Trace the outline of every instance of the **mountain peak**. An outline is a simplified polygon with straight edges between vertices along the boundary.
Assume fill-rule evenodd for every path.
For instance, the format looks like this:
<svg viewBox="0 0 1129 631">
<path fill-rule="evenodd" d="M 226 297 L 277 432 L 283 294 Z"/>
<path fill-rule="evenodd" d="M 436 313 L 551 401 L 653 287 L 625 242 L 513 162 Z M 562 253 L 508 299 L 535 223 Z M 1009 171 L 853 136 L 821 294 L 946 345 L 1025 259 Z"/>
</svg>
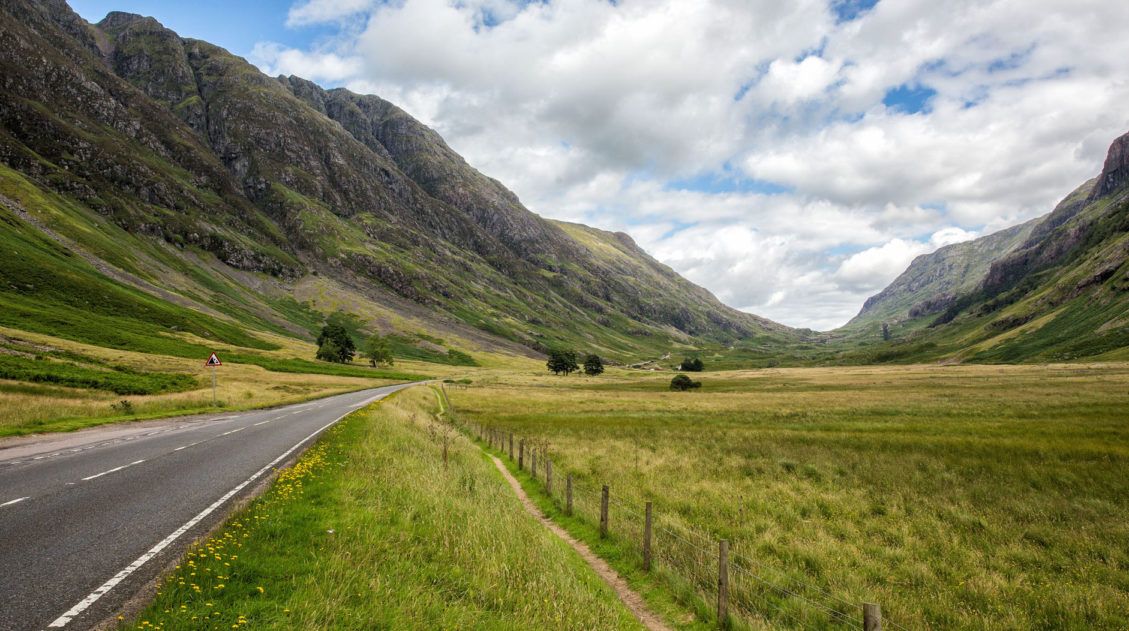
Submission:
<svg viewBox="0 0 1129 631">
<path fill-rule="evenodd" d="M 113 33 L 121 31 L 136 25 L 141 25 L 151 30 L 165 30 L 165 27 L 159 21 L 152 17 L 127 12 L 117 11 L 111 11 L 96 25 L 99 29 Z"/>
<path fill-rule="evenodd" d="M 1129 183 L 1129 132 L 1116 139 L 1111 145 L 1101 174 L 1090 198 L 1096 199 L 1114 192 Z"/>
</svg>

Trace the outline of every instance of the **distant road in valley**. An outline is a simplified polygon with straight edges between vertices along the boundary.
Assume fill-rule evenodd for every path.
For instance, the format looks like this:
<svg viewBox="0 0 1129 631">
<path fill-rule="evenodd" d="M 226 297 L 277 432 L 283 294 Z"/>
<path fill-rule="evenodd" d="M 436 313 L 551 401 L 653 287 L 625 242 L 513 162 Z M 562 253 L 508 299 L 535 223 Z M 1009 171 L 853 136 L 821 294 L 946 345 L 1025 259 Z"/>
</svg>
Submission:
<svg viewBox="0 0 1129 631">
<path fill-rule="evenodd" d="M 352 410 L 413 384 L 402 384 L 346 394 L 281 408 L 223 415 L 185 417 L 156 422 L 107 426 L 87 431 L 0 443 L 0 631 L 18 631 L 49 628 L 87 629 L 110 616 L 183 551 L 189 542 L 215 525 L 235 501 L 249 494 L 274 469 L 315 440 L 316 436 Z"/>
</svg>

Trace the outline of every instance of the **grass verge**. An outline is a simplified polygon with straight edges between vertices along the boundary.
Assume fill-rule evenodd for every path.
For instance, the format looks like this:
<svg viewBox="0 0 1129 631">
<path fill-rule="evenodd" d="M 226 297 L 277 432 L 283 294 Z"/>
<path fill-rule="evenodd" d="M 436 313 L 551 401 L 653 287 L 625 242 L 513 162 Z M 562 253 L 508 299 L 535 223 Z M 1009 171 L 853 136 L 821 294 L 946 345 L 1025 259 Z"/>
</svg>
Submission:
<svg viewBox="0 0 1129 631">
<path fill-rule="evenodd" d="M 162 581 L 157 597 L 138 619 L 121 625 L 133 629 L 229 629 L 247 626 L 282 629 L 465 628 L 575 628 L 636 629 L 639 625 L 604 583 L 563 543 L 528 516 L 483 453 L 434 418 L 436 400 L 430 388 L 413 388 L 351 415 L 329 431 L 290 469 L 284 470 L 268 492 L 231 517 L 214 536 L 192 547 L 180 565 Z M 444 469 L 441 456 L 444 435 L 449 443 L 449 466 Z"/>
</svg>

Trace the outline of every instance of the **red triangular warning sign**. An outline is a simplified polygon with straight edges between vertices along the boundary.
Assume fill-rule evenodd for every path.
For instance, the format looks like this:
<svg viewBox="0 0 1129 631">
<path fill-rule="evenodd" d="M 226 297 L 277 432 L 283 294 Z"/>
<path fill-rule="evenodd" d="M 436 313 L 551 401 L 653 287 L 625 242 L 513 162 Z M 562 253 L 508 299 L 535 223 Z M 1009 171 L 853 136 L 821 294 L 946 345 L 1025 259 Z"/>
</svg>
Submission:
<svg viewBox="0 0 1129 631">
<path fill-rule="evenodd" d="M 221 366 L 222 363 L 214 351 L 206 362 L 204 366 Z"/>
</svg>

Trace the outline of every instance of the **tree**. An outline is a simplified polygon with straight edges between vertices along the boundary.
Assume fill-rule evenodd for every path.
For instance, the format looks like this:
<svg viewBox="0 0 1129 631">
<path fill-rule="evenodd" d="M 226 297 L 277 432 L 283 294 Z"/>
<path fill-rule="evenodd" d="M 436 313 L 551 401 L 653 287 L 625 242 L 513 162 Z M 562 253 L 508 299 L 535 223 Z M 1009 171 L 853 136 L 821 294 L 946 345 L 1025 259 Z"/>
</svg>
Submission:
<svg viewBox="0 0 1129 631">
<path fill-rule="evenodd" d="M 585 359 L 583 368 L 586 375 L 595 376 L 604 372 L 604 364 L 602 360 L 598 355 L 592 354 L 588 354 Z"/>
<path fill-rule="evenodd" d="M 389 343 L 385 337 L 375 334 L 366 339 L 365 343 L 362 350 L 362 355 L 368 359 L 372 367 L 382 364 L 393 365 L 394 361 L 393 355 Z"/>
<path fill-rule="evenodd" d="M 348 363 L 352 360 L 356 352 L 355 343 L 345 328 L 339 324 L 329 323 L 323 327 L 317 341 L 319 348 L 316 357 L 321 360 L 342 363 Z"/>
<path fill-rule="evenodd" d="M 671 381 L 670 386 L 670 390 L 681 391 L 687 391 L 693 389 L 701 388 L 701 382 L 692 380 L 688 376 L 680 374 L 675 376 Z"/>
<path fill-rule="evenodd" d="M 891 336 L 889 328 L 889 324 L 885 322 L 881 323 L 881 329 L 882 339 L 885 341 L 889 341 L 891 338 Z"/>
<path fill-rule="evenodd" d="M 684 358 L 679 367 L 680 370 L 690 372 L 699 372 L 703 371 L 704 365 L 700 358 Z"/>
<path fill-rule="evenodd" d="M 577 362 L 577 352 L 569 350 L 554 349 L 549 351 L 547 365 L 548 370 L 552 371 L 556 375 L 563 373 L 567 375 L 579 369 Z"/>
</svg>

